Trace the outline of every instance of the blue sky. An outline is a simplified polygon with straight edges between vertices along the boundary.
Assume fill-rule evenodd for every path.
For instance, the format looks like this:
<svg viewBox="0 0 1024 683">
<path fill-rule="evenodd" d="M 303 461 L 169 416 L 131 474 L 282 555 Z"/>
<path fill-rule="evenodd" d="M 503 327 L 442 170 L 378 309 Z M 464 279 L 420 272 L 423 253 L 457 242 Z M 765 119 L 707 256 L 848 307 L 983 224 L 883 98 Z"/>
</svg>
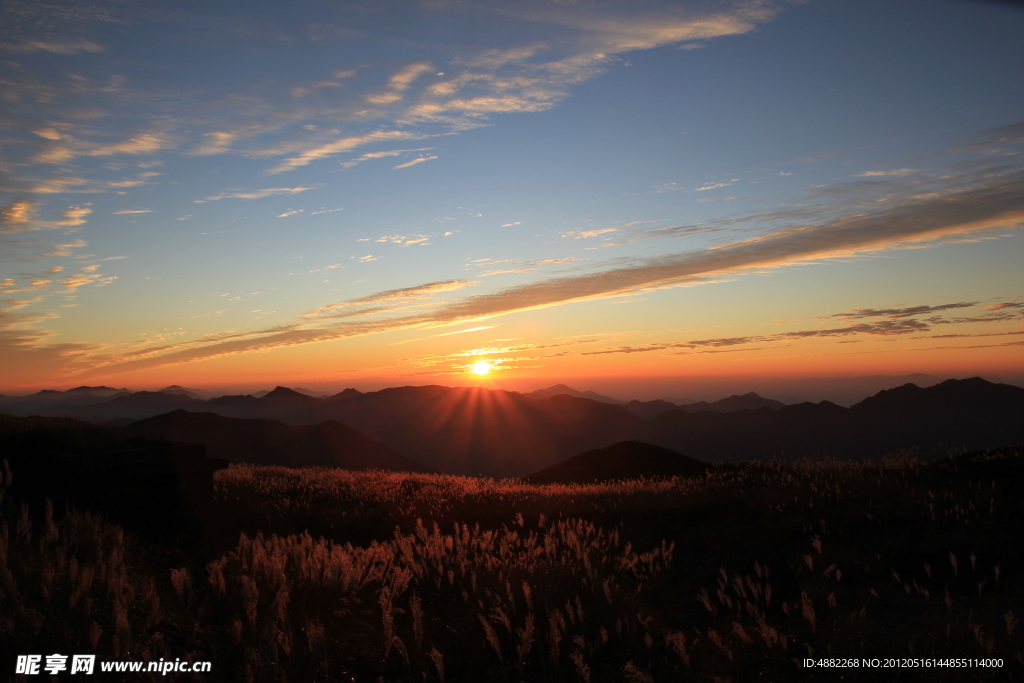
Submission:
<svg viewBox="0 0 1024 683">
<path fill-rule="evenodd" d="M 466 369 L 483 358 L 495 368 L 488 381 L 519 388 L 562 378 L 644 378 L 881 373 L 1014 375 L 1022 369 L 1024 172 L 1020 154 L 1024 140 L 1023 11 L 1010 4 L 973 2 L 421 2 L 325 3 L 7 2 L 0 42 L 4 86 L 0 242 L 0 392 L 81 384 L 235 386 L 275 382 L 333 387 L 469 381 Z"/>
</svg>

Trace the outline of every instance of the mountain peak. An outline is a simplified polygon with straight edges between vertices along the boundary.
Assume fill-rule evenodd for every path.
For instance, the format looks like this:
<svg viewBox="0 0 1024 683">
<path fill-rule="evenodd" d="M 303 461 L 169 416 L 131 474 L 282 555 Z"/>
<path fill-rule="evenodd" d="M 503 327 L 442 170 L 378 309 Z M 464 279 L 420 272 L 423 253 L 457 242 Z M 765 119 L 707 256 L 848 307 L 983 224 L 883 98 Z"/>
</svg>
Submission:
<svg viewBox="0 0 1024 683">
<path fill-rule="evenodd" d="M 179 385 L 171 385 L 160 390 L 160 393 L 172 394 L 184 396 L 191 398 L 202 400 L 202 396 L 194 390 L 183 387 Z"/>
<path fill-rule="evenodd" d="M 260 398 L 261 401 L 290 400 L 308 400 L 314 397 L 312 397 L 289 388 L 281 386 L 277 386 L 271 391 Z"/>
<path fill-rule="evenodd" d="M 580 398 L 585 398 L 605 403 L 618 404 L 622 404 L 627 402 L 621 400 L 599 394 L 590 390 L 581 392 L 570 387 L 564 384 L 557 384 L 550 387 L 523 394 L 528 398 L 535 400 L 540 400 L 549 398 L 559 395 L 567 395 Z"/>
</svg>

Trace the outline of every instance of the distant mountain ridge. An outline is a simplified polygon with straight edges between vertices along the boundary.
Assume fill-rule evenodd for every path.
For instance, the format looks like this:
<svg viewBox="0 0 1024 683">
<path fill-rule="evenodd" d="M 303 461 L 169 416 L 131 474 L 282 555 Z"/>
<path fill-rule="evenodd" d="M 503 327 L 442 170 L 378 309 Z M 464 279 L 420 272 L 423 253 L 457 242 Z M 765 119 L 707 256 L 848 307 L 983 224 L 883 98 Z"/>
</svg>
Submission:
<svg viewBox="0 0 1024 683">
<path fill-rule="evenodd" d="M 293 467 L 310 466 L 338 467 L 351 470 L 378 470 L 432 473 L 430 468 L 400 454 L 351 428 L 331 420 L 314 425 L 291 426 L 275 420 L 230 418 L 210 413 L 194 413 L 179 409 L 172 412 L 138 421 L 126 427 L 130 433 L 151 438 L 162 438 L 185 443 L 198 443 L 206 446 L 207 456 L 236 462 Z"/>
<path fill-rule="evenodd" d="M 976 378 L 945 381 L 925 389 L 909 384 L 882 391 L 848 408 L 827 402 L 786 405 L 750 393 L 717 401 L 678 406 L 662 401 L 615 404 L 564 393 L 544 397 L 480 388 L 431 386 L 397 387 L 365 393 L 350 389 L 325 398 L 312 397 L 281 386 L 263 396 L 224 396 L 204 401 L 176 393 L 154 392 L 118 393 L 103 401 L 92 397 L 87 405 L 61 406 L 58 413 L 98 422 L 138 420 L 178 410 L 233 418 L 277 420 L 291 426 L 314 425 L 331 420 L 354 429 L 399 454 L 443 473 L 521 478 L 574 456 L 624 441 L 641 441 L 709 462 L 777 457 L 828 455 L 847 458 L 880 456 L 903 449 L 919 449 L 922 454 L 938 454 L 949 448 L 995 448 L 1024 442 L 1024 389 Z"/>
<path fill-rule="evenodd" d="M 628 402 L 622 400 L 602 395 L 589 390 L 581 392 L 574 389 L 564 384 L 557 384 L 545 389 L 536 390 L 522 395 L 537 400 L 549 398 L 559 395 L 567 395 L 582 398 L 586 398 L 604 403 L 617 404 L 624 404 Z"/>
<path fill-rule="evenodd" d="M 764 398 L 753 392 L 742 395 L 734 395 L 710 403 L 703 401 L 682 405 L 674 404 L 666 400 L 658 400 L 642 402 L 635 400 L 629 402 L 624 405 L 626 409 L 646 420 L 650 420 L 673 409 L 691 412 L 707 411 L 728 413 L 743 410 L 755 410 L 765 408 L 776 410 L 787 405 L 779 401 Z"/>
<path fill-rule="evenodd" d="M 704 410 L 727 413 L 743 410 L 754 410 L 765 408 L 776 410 L 783 408 L 786 404 L 776 400 L 764 398 L 753 392 L 741 395 L 734 395 L 709 403 L 702 401 L 686 405 L 679 406 L 680 410 L 687 412 L 696 412 Z"/>
</svg>

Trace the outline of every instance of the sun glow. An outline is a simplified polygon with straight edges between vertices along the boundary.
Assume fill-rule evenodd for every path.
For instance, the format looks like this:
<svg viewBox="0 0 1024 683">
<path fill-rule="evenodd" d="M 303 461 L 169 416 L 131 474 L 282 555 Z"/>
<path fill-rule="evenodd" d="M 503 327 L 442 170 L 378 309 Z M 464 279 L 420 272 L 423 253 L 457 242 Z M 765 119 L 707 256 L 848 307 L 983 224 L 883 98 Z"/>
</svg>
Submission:
<svg viewBox="0 0 1024 683">
<path fill-rule="evenodd" d="M 488 375 L 492 371 L 492 366 L 487 360 L 481 360 L 474 363 L 469 367 L 472 373 L 482 376 Z"/>
</svg>

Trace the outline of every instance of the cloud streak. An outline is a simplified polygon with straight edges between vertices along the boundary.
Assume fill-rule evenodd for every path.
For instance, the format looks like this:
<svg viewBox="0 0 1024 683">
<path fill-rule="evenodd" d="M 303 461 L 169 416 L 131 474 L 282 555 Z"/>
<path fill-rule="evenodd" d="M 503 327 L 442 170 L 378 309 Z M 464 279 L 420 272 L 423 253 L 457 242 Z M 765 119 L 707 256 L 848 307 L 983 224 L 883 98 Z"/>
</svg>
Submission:
<svg viewBox="0 0 1024 683">
<path fill-rule="evenodd" d="M 406 168 L 425 162 L 439 158 L 435 155 L 433 156 L 420 157 L 404 163 L 394 166 L 392 170 L 396 170 Z"/>
<path fill-rule="evenodd" d="M 266 171 L 268 175 L 276 174 L 292 170 L 309 164 L 317 160 L 338 154 L 349 152 L 359 147 L 376 142 L 417 139 L 426 136 L 406 131 L 394 130 L 390 131 L 377 131 L 361 135 L 349 136 L 310 148 L 296 156 L 287 159 Z"/>
<path fill-rule="evenodd" d="M 334 317 L 334 312 L 340 309 L 410 301 L 424 298 L 435 294 L 452 291 L 476 285 L 476 282 L 465 280 L 448 280 L 429 283 L 412 287 L 389 290 L 358 298 L 319 307 L 302 317 L 307 318 L 326 318 Z"/>
<path fill-rule="evenodd" d="M 282 195 L 291 195 L 315 189 L 320 186 L 316 186 L 284 188 L 270 188 L 252 191 L 241 191 L 229 192 L 219 195 L 211 196 L 201 200 L 195 200 L 195 203 L 201 203 L 226 199 L 259 199 L 271 196 Z"/>
<path fill-rule="evenodd" d="M 758 335 L 722 338 L 713 338 L 673 342 L 661 342 L 638 346 L 623 346 L 595 351 L 583 352 L 579 355 L 631 354 L 674 349 L 684 349 L 676 353 L 705 352 L 709 349 L 767 343 L 793 341 L 818 338 L 833 338 L 863 335 L 878 337 L 896 337 L 931 330 L 932 326 L 976 321 L 956 318 L 948 319 L 935 315 L 936 312 L 980 306 L 978 302 L 958 302 L 936 306 L 925 305 L 885 310 L 861 309 L 829 315 L 822 319 L 843 319 L 851 321 L 847 326 L 836 328 L 825 328 L 797 330 L 770 335 Z M 966 338 L 1013 335 L 1024 334 L 1024 332 L 1013 331 L 996 333 L 913 336 L 909 339 L 933 339 Z M 925 315 L 932 316 L 923 320 L 916 318 Z M 741 350 L 755 350 L 764 347 L 755 347 Z M 864 323 L 864 319 L 875 319 Z"/>
</svg>

